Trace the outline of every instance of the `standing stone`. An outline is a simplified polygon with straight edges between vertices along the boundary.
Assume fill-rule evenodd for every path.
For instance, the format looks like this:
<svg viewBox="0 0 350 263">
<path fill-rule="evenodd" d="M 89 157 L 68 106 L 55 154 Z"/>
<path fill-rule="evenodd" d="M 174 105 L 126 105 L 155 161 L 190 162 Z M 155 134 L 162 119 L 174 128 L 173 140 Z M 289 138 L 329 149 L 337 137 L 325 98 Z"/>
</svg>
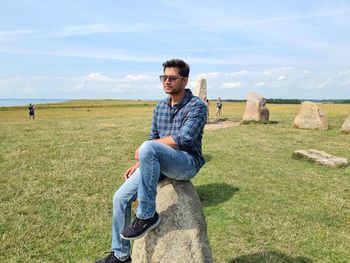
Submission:
<svg viewBox="0 0 350 263">
<path fill-rule="evenodd" d="M 343 133 L 350 133 L 350 113 L 349 115 L 344 122 L 342 126 L 341 131 Z"/>
<path fill-rule="evenodd" d="M 261 121 L 264 123 L 268 123 L 269 121 L 269 109 L 264 105 L 263 105 L 260 110 L 260 114 L 259 119 Z"/>
<path fill-rule="evenodd" d="M 298 114 L 295 118 L 293 122 L 293 127 L 298 128 L 306 129 L 310 129 L 327 130 L 328 128 L 328 122 L 326 117 L 322 110 L 316 105 L 318 104 L 308 101 L 304 101 L 302 105 Z"/>
<path fill-rule="evenodd" d="M 197 263 L 213 263 L 209 241 L 207 235 L 206 224 L 201 205 L 198 195 L 193 185 L 190 181 L 177 181 L 168 179 L 164 179 L 159 184 L 157 190 L 157 212 L 160 214 L 161 222 L 159 226 L 153 230 L 149 231 L 143 238 L 134 241 L 132 255 L 133 263 L 182 263 L 186 262 Z"/>
<path fill-rule="evenodd" d="M 203 101 L 204 97 L 207 97 L 207 84 L 206 79 L 202 78 L 197 78 L 197 80 L 196 80 L 193 94 L 198 97 L 202 99 Z"/>
<path fill-rule="evenodd" d="M 261 110 L 263 106 L 264 106 L 266 102 L 265 98 L 253 92 L 249 92 L 247 95 L 247 100 L 244 114 L 243 115 L 243 121 L 260 121 L 261 119 Z"/>
</svg>

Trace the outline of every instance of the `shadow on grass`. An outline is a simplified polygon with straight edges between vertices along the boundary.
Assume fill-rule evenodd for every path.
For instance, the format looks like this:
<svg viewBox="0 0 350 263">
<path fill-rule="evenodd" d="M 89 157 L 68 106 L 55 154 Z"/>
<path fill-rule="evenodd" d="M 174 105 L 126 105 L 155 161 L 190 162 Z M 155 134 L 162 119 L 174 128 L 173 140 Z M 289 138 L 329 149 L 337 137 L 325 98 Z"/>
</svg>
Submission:
<svg viewBox="0 0 350 263">
<path fill-rule="evenodd" d="M 250 121 L 241 121 L 242 126 L 243 125 L 256 124 L 263 124 L 267 125 L 272 124 L 277 124 L 281 122 L 275 121 L 267 121 L 269 122 L 257 121 L 252 120 Z"/>
<path fill-rule="evenodd" d="M 267 252 L 261 252 L 248 255 L 241 256 L 230 261 L 230 263 L 260 263 L 258 262 L 265 263 L 269 262 L 278 263 L 312 263 L 314 262 L 310 259 L 303 257 L 297 256 L 299 257 L 292 257 L 286 254 L 280 252 L 274 251 L 269 251 Z"/>
<path fill-rule="evenodd" d="M 203 157 L 206 163 L 208 163 L 212 158 L 212 156 L 208 154 L 203 154 Z"/>
<path fill-rule="evenodd" d="M 213 183 L 215 184 L 200 185 L 196 187 L 196 189 L 200 199 L 203 206 L 214 206 L 218 204 L 222 203 L 228 200 L 238 191 L 239 191 L 239 188 L 231 186 L 231 185 L 224 183 Z"/>
<path fill-rule="evenodd" d="M 220 123 L 226 121 L 230 120 L 228 119 L 230 118 L 214 118 L 216 119 L 212 119 L 207 123 L 211 124 Z"/>
</svg>

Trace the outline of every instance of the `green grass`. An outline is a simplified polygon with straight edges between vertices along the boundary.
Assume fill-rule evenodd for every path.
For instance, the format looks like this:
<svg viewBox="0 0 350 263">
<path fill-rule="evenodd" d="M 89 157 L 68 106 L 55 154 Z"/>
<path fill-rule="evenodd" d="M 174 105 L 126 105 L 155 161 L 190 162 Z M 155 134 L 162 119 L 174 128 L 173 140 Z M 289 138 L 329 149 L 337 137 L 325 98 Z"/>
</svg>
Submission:
<svg viewBox="0 0 350 263">
<path fill-rule="evenodd" d="M 193 180 L 201 199 L 208 226 L 208 233 L 215 262 L 350 262 L 350 168 L 331 168 L 292 158 L 294 150 L 315 148 L 339 156 L 350 158 L 350 135 L 340 134 L 340 128 L 350 110 L 349 105 L 326 104 L 321 106 L 328 117 L 331 130 L 321 131 L 294 129 L 290 126 L 301 105 L 268 105 L 273 124 L 252 124 L 205 132 L 203 140 L 203 152 L 207 163 Z M 1 189 L 0 218 L 0 262 L 92 262 L 110 249 L 111 229 L 111 201 L 113 193 L 123 183 L 122 174 L 133 162 L 133 151 L 147 138 L 155 102 L 106 100 L 108 101 L 78 101 L 48 105 L 37 105 L 37 116 L 35 121 L 29 121 L 26 108 L 0 108 L 0 175 Z M 244 110 L 244 104 L 225 102 L 221 117 L 236 121 L 240 120 Z M 214 105 L 209 112 L 214 116 Z"/>
</svg>

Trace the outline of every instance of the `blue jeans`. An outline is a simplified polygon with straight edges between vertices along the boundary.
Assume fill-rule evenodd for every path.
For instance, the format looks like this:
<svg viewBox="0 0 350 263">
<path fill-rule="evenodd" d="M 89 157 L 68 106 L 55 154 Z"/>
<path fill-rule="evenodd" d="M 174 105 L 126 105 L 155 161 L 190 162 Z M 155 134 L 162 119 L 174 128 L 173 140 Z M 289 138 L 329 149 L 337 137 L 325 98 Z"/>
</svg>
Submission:
<svg viewBox="0 0 350 263">
<path fill-rule="evenodd" d="M 195 176 L 197 172 L 197 168 L 194 160 L 189 153 L 176 149 L 174 149 L 164 144 L 154 141 L 146 141 L 139 147 L 139 158 L 140 166 L 121 186 L 115 193 L 113 197 L 112 241 L 112 248 L 115 256 L 121 260 L 126 259 L 130 254 L 130 241 L 122 239 L 120 236 L 122 229 L 130 224 L 131 218 L 131 206 L 133 201 L 137 198 L 139 203 L 136 214 L 139 219 L 147 219 L 152 217 L 156 211 L 156 203 L 157 185 L 160 180 L 165 177 L 177 180 L 189 180 Z"/>
</svg>

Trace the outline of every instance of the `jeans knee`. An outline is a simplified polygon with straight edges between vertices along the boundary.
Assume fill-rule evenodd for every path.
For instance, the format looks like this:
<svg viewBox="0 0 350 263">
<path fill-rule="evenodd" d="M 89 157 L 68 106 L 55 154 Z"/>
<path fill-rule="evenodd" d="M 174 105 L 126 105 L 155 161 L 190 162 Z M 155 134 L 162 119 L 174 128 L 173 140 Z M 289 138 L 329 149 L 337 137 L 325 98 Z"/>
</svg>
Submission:
<svg viewBox="0 0 350 263">
<path fill-rule="evenodd" d="M 155 154 L 157 152 L 156 150 L 159 145 L 159 143 L 154 141 L 146 141 L 140 146 L 138 154 L 139 154 L 139 159 L 146 158 L 150 156 Z"/>
<path fill-rule="evenodd" d="M 116 209 L 122 209 L 126 208 L 131 207 L 133 200 L 134 202 L 137 198 L 137 194 L 131 195 L 127 194 L 119 189 L 119 190 L 116 191 L 113 196 L 113 208 Z"/>
<path fill-rule="evenodd" d="M 118 191 L 115 192 L 113 196 L 113 207 L 124 206 L 127 201 L 126 197 L 123 196 L 122 192 L 118 190 Z"/>
</svg>

